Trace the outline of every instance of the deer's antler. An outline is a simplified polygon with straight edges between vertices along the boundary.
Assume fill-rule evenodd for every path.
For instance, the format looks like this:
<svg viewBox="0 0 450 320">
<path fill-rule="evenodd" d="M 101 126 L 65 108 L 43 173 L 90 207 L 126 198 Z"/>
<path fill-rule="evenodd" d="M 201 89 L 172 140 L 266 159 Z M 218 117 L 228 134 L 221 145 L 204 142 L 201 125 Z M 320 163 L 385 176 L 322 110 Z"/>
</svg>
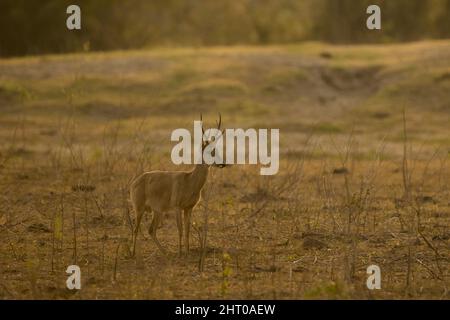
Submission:
<svg viewBox="0 0 450 320">
<path fill-rule="evenodd" d="M 203 125 L 202 112 L 200 115 L 201 126 L 202 132 L 202 136 L 203 136 L 205 132 L 204 131 Z"/>
<path fill-rule="evenodd" d="M 217 125 L 217 129 L 221 130 L 220 129 L 222 120 L 221 118 L 221 114 L 219 111 L 219 121 L 216 120 Z"/>
<path fill-rule="evenodd" d="M 224 134 L 225 129 L 221 130 L 221 126 L 222 122 L 221 114 L 219 111 L 219 121 L 216 120 L 217 128 L 217 129 L 221 131 L 222 135 Z"/>
</svg>

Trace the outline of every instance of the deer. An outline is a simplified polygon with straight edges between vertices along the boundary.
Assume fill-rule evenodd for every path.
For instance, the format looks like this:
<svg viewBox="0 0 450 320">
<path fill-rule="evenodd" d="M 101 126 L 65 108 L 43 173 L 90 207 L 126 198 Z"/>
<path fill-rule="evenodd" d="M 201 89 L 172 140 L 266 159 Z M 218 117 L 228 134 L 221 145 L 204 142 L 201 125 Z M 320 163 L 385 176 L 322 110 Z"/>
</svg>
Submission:
<svg viewBox="0 0 450 320">
<path fill-rule="evenodd" d="M 203 160 L 201 164 L 196 164 L 192 170 L 188 171 L 163 171 L 157 170 L 143 173 L 134 180 L 130 186 L 130 194 L 131 202 L 135 215 L 135 226 L 132 239 L 132 256 L 135 255 L 137 239 L 142 218 L 145 212 L 149 213 L 153 212 L 153 217 L 148 232 L 154 242 L 162 253 L 166 255 L 166 251 L 157 238 L 157 230 L 161 226 L 164 213 L 171 211 L 175 212 L 177 226 L 179 239 L 179 255 L 182 256 L 183 246 L 183 232 L 186 253 L 189 253 L 189 240 L 192 212 L 201 199 L 201 192 L 208 178 L 210 167 L 213 166 L 221 168 L 225 167 L 225 164 L 217 164 L 207 165 Z M 202 155 L 204 149 L 211 143 L 209 140 L 202 142 Z M 217 121 L 217 128 L 220 132 L 222 120 L 219 112 L 219 120 Z M 202 133 L 204 134 L 203 123 L 202 125 Z M 200 121 L 202 121 L 202 115 L 200 115 Z M 222 136 L 224 131 L 221 131 Z"/>
</svg>

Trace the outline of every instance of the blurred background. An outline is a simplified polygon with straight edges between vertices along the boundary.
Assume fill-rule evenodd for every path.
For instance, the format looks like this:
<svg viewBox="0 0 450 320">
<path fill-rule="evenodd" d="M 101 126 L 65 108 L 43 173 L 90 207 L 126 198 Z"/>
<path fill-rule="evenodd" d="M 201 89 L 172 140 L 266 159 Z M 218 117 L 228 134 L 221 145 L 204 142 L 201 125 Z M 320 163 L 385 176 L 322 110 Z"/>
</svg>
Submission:
<svg viewBox="0 0 450 320">
<path fill-rule="evenodd" d="M 83 0 L 73 1 L 49 0 L 43 1 L 31 0 L 1 0 L 0 5 L 0 56 L 13 56 L 93 50 L 135 49 L 156 46 L 196 46 L 254 44 L 276 44 L 315 40 L 336 43 L 386 43 L 445 38 L 450 37 L 450 0 L 360 0 L 225 0 L 203 1 L 168 0 L 99 0 L 93 1 Z M 378 4 L 382 10 L 382 32 L 371 32 L 365 28 L 366 8 L 371 4 Z M 70 31 L 65 27 L 66 9 L 69 4 L 79 4 L 82 12 L 82 31 Z"/>
</svg>

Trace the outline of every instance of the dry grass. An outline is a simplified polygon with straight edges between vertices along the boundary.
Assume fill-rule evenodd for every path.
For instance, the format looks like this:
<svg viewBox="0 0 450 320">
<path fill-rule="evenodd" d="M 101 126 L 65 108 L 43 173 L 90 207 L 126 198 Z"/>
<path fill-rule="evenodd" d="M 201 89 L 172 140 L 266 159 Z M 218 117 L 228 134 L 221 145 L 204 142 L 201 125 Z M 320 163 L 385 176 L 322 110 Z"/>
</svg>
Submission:
<svg viewBox="0 0 450 320">
<path fill-rule="evenodd" d="M 68 299 L 271 298 L 280 299 L 329 298 L 379 298 L 449 299 L 450 215 L 449 168 L 450 42 L 442 41 L 402 45 L 337 47 L 314 43 L 294 46 L 163 50 L 35 57 L 0 61 L 0 297 L 5 299 L 22 298 Z M 234 166 L 214 170 L 207 185 L 208 197 L 194 211 L 193 251 L 186 257 L 178 257 L 175 218 L 168 216 L 158 236 L 171 253 L 164 258 L 145 232 L 139 239 L 137 257 L 129 258 L 129 244 L 133 222 L 127 195 L 129 181 L 143 171 L 153 169 L 178 169 L 170 163 L 170 132 L 177 127 L 190 128 L 201 111 L 211 121 L 220 110 L 226 127 L 280 128 L 282 165 L 278 176 L 263 177 L 255 166 Z M 82 290 L 73 293 L 65 289 L 66 267 L 76 262 L 82 269 Z M 366 288 L 366 268 L 373 263 L 382 267 L 382 290 L 370 291 Z"/>
</svg>

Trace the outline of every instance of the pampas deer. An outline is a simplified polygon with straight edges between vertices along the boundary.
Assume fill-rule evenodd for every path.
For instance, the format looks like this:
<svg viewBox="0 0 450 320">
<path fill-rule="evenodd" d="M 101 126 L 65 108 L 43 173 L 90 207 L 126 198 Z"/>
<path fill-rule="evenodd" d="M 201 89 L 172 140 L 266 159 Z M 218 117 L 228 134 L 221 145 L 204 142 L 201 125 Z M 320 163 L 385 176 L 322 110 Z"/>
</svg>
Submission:
<svg viewBox="0 0 450 320">
<path fill-rule="evenodd" d="M 186 249 L 187 253 L 189 250 L 189 237 L 192 211 L 199 201 L 201 197 L 201 191 L 207 180 L 210 167 L 210 165 L 202 163 L 197 165 L 190 171 L 153 171 L 144 173 L 135 179 L 132 183 L 130 189 L 130 195 L 132 204 L 136 217 L 136 222 L 133 237 L 133 247 L 132 254 L 135 254 L 137 238 L 141 221 L 145 211 L 153 212 L 153 218 L 149 230 L 149 234 L 161 252 L 165 254 L 165 250 L 157 239 L 156 233 L 161 223 L 164 213 L 170 211 L 175 212 L 179 238 L 179 253 L 182 254 L 183 240 L 183 230 Z M 220 130 L 221 124 L 221 117 L 219 113 L 219 120 L 217 123 L 217 129 Z M 202 152 L 209 143 L 210 142 L 202 142 Z M 215 165 L 222 168 L 225 165 Z M 182 213 L 184 213 L 184 219 L 182 219 Z M 203 126 L 201 131 L 204 133 Z"/>
</svg>

